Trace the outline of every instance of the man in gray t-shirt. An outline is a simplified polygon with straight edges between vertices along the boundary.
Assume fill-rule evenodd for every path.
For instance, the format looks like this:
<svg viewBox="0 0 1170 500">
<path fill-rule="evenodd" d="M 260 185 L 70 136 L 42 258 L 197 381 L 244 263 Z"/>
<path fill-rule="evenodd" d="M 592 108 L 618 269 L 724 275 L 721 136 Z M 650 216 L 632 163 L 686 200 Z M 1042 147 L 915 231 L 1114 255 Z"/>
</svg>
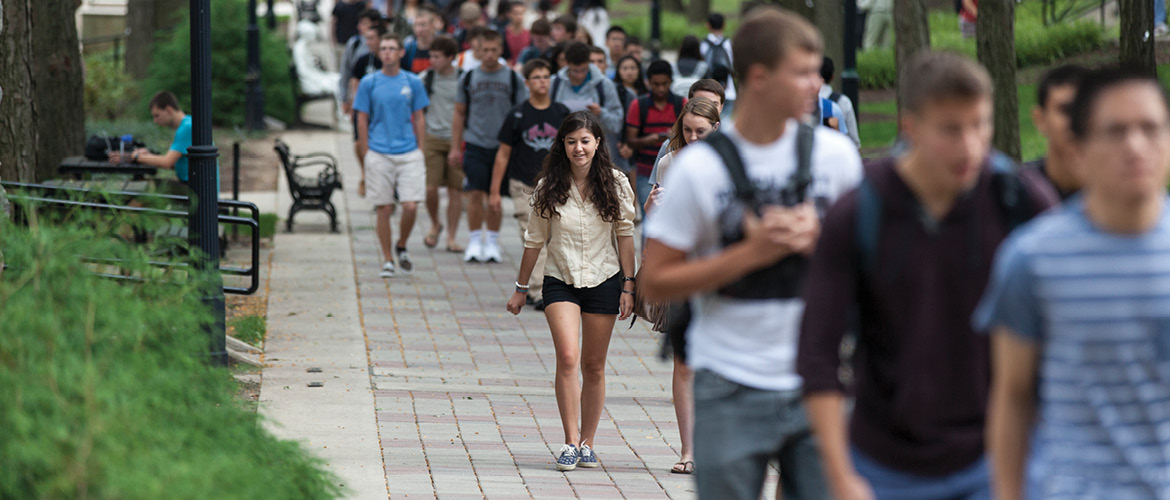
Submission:
<svg viewBox="0 0 1170 500">
<path fill-rule="evenodd" d="M 451 127 L 452 135 L 449 162 L 455 165 L 462 160 L 465 177 L 464 190 L 467 194 L 467 216 L 470 240 L 464 255 L 465 262 L 498 262 L 502 259 L 498 244 L 498 233 L 502 220 L 501 213 L 488 211 L 486 235 L 483 229 L 486 196 L 490 189 L 492 169 L 499 144 L 498 134 L 505 118 L 513 107 L 529 97 L 521 75 L 499 63 L 503 45 L 502 36 L 497 32 L 488 30 L 482 33 L 478 56 L 483 65 L 464 74 L 460 79 Z"/>
<path fill-rule="evenodd" d="M 447 231 L 446 245 L 448 251 L 459 252 L 464 251 L 455 240 L 463 205 L 461 195 L 464 177 L 460 164 L 447 161 L 451 146 L 451 126 L 461 73 L 451 64 L 461 51 L 458 44 L 451 36 L 440 36 L 433 41 L 429 50 L 431 67 L 419 74 L 430 100 L 426 113 L 426 139 L 424 143 L 424 156 L 427 170 L 426 179 L 426 208 L 432 224 L 423 242 L 429 248 L 435 248 L 445 226 Z M 448 189 L 448 204 L 445 224 L 439 218 L 439 190 L 442 186 Z"/>
</svg>

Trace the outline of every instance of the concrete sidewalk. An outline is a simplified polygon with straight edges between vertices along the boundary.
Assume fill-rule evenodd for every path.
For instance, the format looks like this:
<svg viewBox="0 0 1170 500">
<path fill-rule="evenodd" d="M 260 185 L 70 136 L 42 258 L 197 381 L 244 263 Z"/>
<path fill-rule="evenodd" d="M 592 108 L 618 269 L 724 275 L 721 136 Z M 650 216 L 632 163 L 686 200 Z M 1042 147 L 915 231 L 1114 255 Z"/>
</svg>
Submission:
<svg viewBox="0 0 1170 500">
<path fill-rule="evenodd" d="M 501 237 L 506 262 L 498 264 L 464 264 L 460 255 L 423 247 L 422 239 L 430 224 L 423 209 L 408 246 L 416 266 L 413 275 L 379 279 L 380 259 L 371 204 L 355 195 L 359 174 L 348 133 L 287 133 L 284 139 L 298 151 L 325 150 L 339 153 L 346 190 L 333 198 L 343 214 L 343 235 L 328 234 L 324 216 L 310 212 L 297 215 L 296 234 L 277 233 L 269 311 L 269 337 L 261 406 L 280 436 L 302 440 L 340 475 L 353 498 L 503 498 L 694 498 L 693 478 L 668 471 L 678 457 L 678 434 L 670 393 L 671 365 L 656 358 L 658 339 L 644 324 L 619 323 L 612 338 L 607 371 L 607 400 L 595 446 L 602 468 L 558 473 L 553 462 L 564 438 L 552 387 L 556 356 L 544 316 L 528 307 L 517 317 L 503 310 L 515 278 L 521 246 L 516 223 L 507 212 Z M 324 381 L 322 389 L 305 387 L 311 381 Z M 308 367 L 322 367 L 323 373 L 305 373 Z M 774 492 L 775 476 L 766 489 Z"/>
</svg>

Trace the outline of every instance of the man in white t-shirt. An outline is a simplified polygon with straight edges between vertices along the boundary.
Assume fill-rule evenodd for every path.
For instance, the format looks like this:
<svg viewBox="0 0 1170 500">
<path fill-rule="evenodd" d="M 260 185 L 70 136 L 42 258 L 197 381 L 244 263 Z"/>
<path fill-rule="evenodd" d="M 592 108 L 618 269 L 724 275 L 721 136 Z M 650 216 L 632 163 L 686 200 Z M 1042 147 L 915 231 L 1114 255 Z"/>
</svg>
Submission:
<svg viewBox="0 0 1170 500">
<path fill-rule="evenodd" d="M 795 371 L 795 357 L 802 310 L 800 272 L 819 235 L 820 215 L 832 201 L 861 181 L 862 169 L 859 154 L 846 136 L 814 126 L 806 203 L 785 207 L 781 201 L 797 169 L 798 119 L 816 97 L 824 42 L 812 24 L 789 12 L 759 7 L 739 28 L 732 43 L 736 51 L 735 70 L 740 77 L 742 106 L 737 109 L 734 125 L 724 130 L 741 157 L 747 175 L 764 204 L 758 216 L 748 210 L 741 220 L 733 216 L 742 205 L 736 200 L 732 179 L 720 156 L 705 142 L 685 148 L 668 172 L 662 200 L 646 223 L 648 241 L 639 292 L 654 300 L 690 298 L 694 316 L 687 331 L 687 362 L 695 371 L 695 471 L 700 499 L 759 499 L 770 459 L 778 459 L 785 498 L 817 499 L 828 498 L 817 451 L 801 401 L 802 381 Z M 735 298 L 729 288 L 750 274 L 791 264 L 797 271 L 766 286 L 761 298 Z M 742 239 L 728 238 L 727 229 L 742 228 Z"/>
</svg>

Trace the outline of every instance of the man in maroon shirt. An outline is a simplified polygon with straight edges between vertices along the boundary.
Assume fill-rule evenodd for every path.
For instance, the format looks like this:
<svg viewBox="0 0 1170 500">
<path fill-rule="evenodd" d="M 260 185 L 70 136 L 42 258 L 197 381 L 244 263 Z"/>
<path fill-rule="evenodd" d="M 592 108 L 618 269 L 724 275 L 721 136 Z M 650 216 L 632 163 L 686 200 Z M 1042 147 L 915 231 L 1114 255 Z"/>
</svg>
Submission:
<svg viewBox="0 0 1170 500">
<path fill-rule="evenodd" d="M 803 378 L 807 412 L 820 445 L 826 476 L 838 500 L 907 499 L 986 499 L 990 493 L 983 438 L 989 382 L 988 339 L 972 331 L 970 318 L 987 282 L 994 252 L 1013 225 L 1054 204 L 1055 194 L 1035 172 L 1016 169 L 1006 157 L 995 158 L 990 149 L 993 123 L 992 85 L 985 69 L 960 55 L 924 52 L 909 63 L 901 90 L 903 98 L 902 128 L 911 147 L 903 156 L 871 166 L 860 189 L 846 195 L 829 211 L 805 283 L 805 308 L 796 370 Z M 856 403 L 846 434 L 845 388 L 838 377 L 841 338 L 851 328 L 858 332 L 854 375 Z M 1014 187 L 1015 204 L 1009 204 L 1008 190 Z M 856 311 L 860 322 L 852 323 L 850 311 Z"/>
</svg>

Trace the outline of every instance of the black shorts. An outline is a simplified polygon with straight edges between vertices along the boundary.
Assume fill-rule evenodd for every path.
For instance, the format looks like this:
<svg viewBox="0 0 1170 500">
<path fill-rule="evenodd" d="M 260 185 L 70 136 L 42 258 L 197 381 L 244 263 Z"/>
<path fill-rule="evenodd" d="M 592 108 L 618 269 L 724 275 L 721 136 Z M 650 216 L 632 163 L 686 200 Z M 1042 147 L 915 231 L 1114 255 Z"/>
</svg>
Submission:
<svg viewBox="0 0 1170 500">
<path fill-rule="evenodd" d="M 464 191 L 480 191 L 490 194 L 492 172 L 496 155 L 498 148 L 483 148 L 466 142 L 463 158 L 464 184 Z"/>
<path fill-rule="evenodd" d="M 620 300 L 622 292 L 622 281 L 620 273 L 615 275 L 596 287 L 588 288 L 579 288 L 569 285 L 558 279 L 548 276 L 544 276 L 542 296 L 545 306 L 557 302 L 571 302 L 578 305 L 583 313 L 615 315 L 620 313 Z"/>
</svg>

